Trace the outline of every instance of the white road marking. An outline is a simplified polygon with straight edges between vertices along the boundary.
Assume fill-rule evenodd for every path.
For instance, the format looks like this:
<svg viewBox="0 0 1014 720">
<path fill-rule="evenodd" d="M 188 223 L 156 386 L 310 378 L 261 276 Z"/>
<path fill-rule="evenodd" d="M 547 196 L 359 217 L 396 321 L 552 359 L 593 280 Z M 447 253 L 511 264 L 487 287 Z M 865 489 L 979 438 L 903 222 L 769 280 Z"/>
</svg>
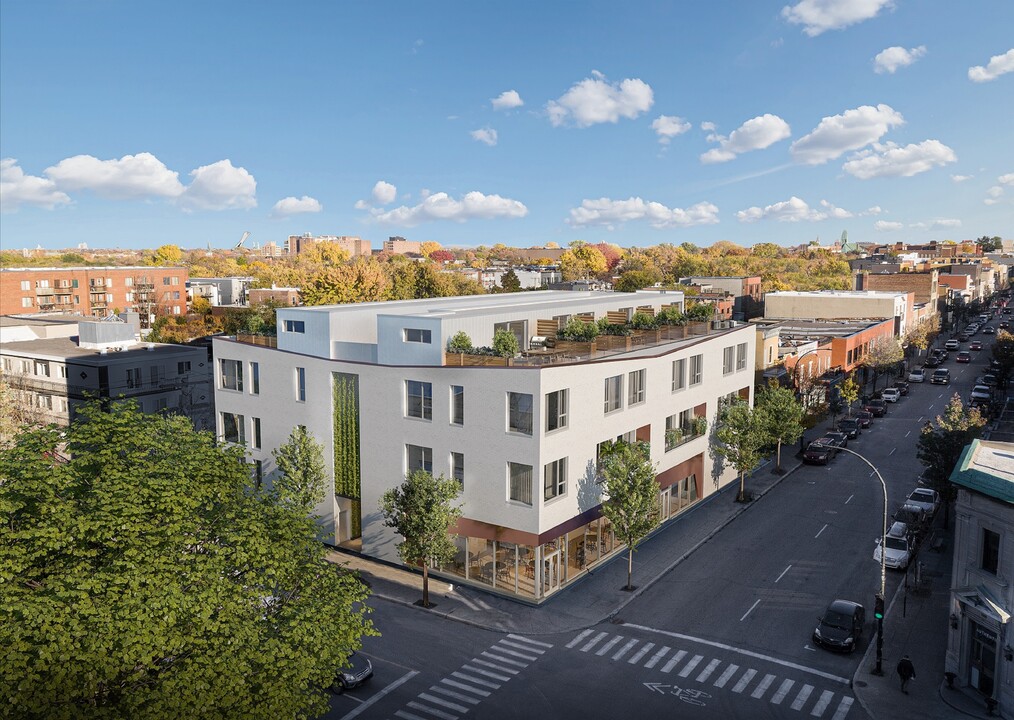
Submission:
<svg viewBox="0 0 1014 720">
<path fill-rule="evenodd" d="M 771 699 L 771 703 L 777 705 L 781 703 L 791 688 L 795 683 L 795 681 L 790 679 L 786 679 L 781 684 L 775 694 Z"/>
<path fill-rule="evenodd" d="M 771 674 L 766 674 L 762 680 L 751 694 L 751 697 L 755 699 L 761 699 L 775 678 L 775 675 Z"/>
<path fill-rule="evenodd" d="M 805 684 L 800 691 L 791 706 L 792 709 L 797 711 L 801 709 L 808 699 L 814 688 L 812 685 Z"/>
<path fill-rule="evenodd" d="M 747 669 L 736 684 L 731 690 L 735 693 L 741 693 L 747 686 L 755 675 L 757 671 L 753 669 Z"/>
<path fill-rule="evenodd" d="M 400 678 L 389 684 L 361 705 L 357 707 L 341 718 L 341 720 L 350 720 L 358 715 L 370 706 L 392 691 L 419 673 L 416 671 L 410 671 Z"/>
<path fill-rule="evenodd" d="M 745 614 L 741 617 L 740 622 L 742 622 L 757 606 L 761 602 L 759 597 L 755 602 Z"/>
<path fill-rule="evenodd" d="M 527 664 L 512 659 L 499 656 L 491 653 L 487 651 L 485 651 L 480 654 L 484 657 L 490 658 L 495 660 L 517 666 L 523 669 L 527 667 Z"/>
<path fill-rule="evenodd" d="M 779 582 L 792 566 L 790 563 L 782 572 L 775 581 L 775 583 Z"/>
<path fill-rule="evenodd" d="M 892 455 L 893 455 L 897 448 L 895 447 L 889 452 L 889 456 Z"/>
<path fill-rule="evenodd" d="M 714 684 L 714 687 L 723 688 L 739 668 L 739 666 L 731 663 L 728 667 Z"/>
<path fill-rule="evenodd" d="M 602 656 L 614 647 L 619 641 L 623 639 L 623 636 L 615 636 L 598 650 L 596 653 L 597 656 Z"/>
<path fill-rule="evenodd" d="M 680 650 L 661 668 L 661 673 L 669 673 L 677 663 L 681 661 L 683 657 L 685 657 L 687 653 L 686 651 Z"/>
<path fill-rule="evenodd" d="M 812 652 L 817 652 L 817 650 L 816 649 L 811 647 L 807 644 L 805 644 L 804 647 L 804 649 Z"/>
<path fill-rule="evenodd" d="M 631 648 L 640 641 L 637 639 L 631 639 L 618 651 L 612 656 L 612 660 L 617 661 L 621 659 Z"/>
<path fill-rule="evenodd" d="M 401 710 L 397 710 L 394 714 L 399 717 L 405 720 L 427 720 L 418 716 Z"/>
<path fill-rule="evenodd" d="M 463 673 L 458 671 L 453 671 L 450 676 L 482 686 L 489 687 L 493 689 L 498 689 L 502 686 L 498 683 L 497 683 Z"/>
<path fill-rule="evenodd" d="M 696 678 L 696 682 L 701 683 L 705 682 L 719 665 L 721 664 L 721 660 L 714 658 Z"/>
<path fill-rule="evenodd" d="M 427 693 L 420 693 L 418 697 L 428 702 L 455 710 L 457 710 L 462 713 L 467 712 L 469 708 L 443 699 Z"/>
<path fill-rule="evenodd" d="M 825 524 L 821 529 L 814 537 L 814 539 L 818 538 L 828 526 L 828 524 Z"/>
<path fill-rule="evenodd" d="M 511 678 L 507 676 L 485 670 L 466 664 L 461 668 L 470 672 L 476 673 L 504 682 L 509 681 Z"/>
<path fill-rule="evenodd" d="M 875 476 L 875 472 L 870 472 L 872 473 L 868 476 L 870 477 L 871 477 L 871 478 Z"/>
<path fill-rule="evenodd" d="M 687 678 L 703 659 L 703 655 L 695 655 L 680 672 L 679 677 Z"/>
<path fill-rule="evenodd" d="M 693 636 L 631 623 L 627 623 L 624 627 L 642 630 L 654 634 L 693 642 L 737 653 L 744 656 L 756 658 L 830 680 L 847 686 L 850 682 L 848 678 L 834 675 L 820 670 L 772 656 L 743 649 L 730 645 Z"/>
<path fill-rule="evenodd" d="M 566 645 L 566 648 L 573 648 L 583 640 L 589 635 L 593 633 L 593 629 L 587 629 L 583 631 Z"/>
<path fill-rule="evenodd" d="M 852 697 L 846 697 L 843 697 L 832 719 L 833 720 L 844 720 L 849 711 L 850 708 L 854 701 Z"/>
<path fill-rule="evenodd" d="M 824 690 L 811 712 L 811 716 L 816 717 L 821 717 L 834 696 L 833 692 L 829 690 Z"/>
<path fill-rule="evenodd" d="M 469 685 L 445 678 L 440 681 L 440 682 L 456 688 L 470 692 L 483 697 L 488 697 L 491 693 Z"/>
<path fill-rule="evenodd" d="M 905 437 L 908 437 L 910 435 L 911 431 L 912 430 L 910 430 L 906 432 Z"/>
<path fill-rule="evenodd" d="M 407 702 L 405 706 L 424 712 L 431 714 L 444 720 L 457 720 L 458 716 L 433 708 L 421 704 L 414 701 Z"/>
<path fill-rule="evenodd" d="M 581 648 L 581 652 L 587 652 L 603 638 L 608 634 L 605 632 L 601 632 Z"/>
<path fill-rule="evenodd" d="M 474 705 L 479 703 L 480 701 L 476 699 L 448 689 L 435 685 L 430 687 L 430 690 L 449 696 Z"/>
<path fill-rule="evenodd" d="M 917 422 L 921 422 L 923 420 L 923 416 L 920 416 L 917 421 Z"/>
<path fill-rule="evenodd" d="M 854 495 L 850 495 L 848 499 L 846 500 L 844 504 L 847 504 L 853 499 Z"/>
<path fill-rule="evenodd" d="M 535 640 L 514 634 L 510 634 L 506 637 L 519 641 L 548 649 L 550 649 L 554 646 L 551 644 Z"/>
<path fill-rule="evenodd" d="M 538 659 L 538 656 L 525 653 L 514 650 L 507 649 L 504 645 L 511 646 L 512 644 L 505 641 L 501 641 L 491 648 L 495 650 L 495 651 L 504 653 L 514 657 L 518 657 L 530 661 L 534 661 Z M 518 647 L 515 644 L 514 647 Z"/>
<path fill-rule="evenodd" d="M 651 649 L 655 647 L 655 643 L 648 642 L 636 653 L 628 660 L 628 664 L 634 664 L 641 660 Z"/>
<path fill-rule="evenodd" d="M 509 673 L 515 675 L 520 671 L 518 670 L 506 667 L 485 661 L 477 658 L 474 658 L 469 661 L 471 662 L 495 669 L 500 671 Z"/>
<path fill-rule="evenodd" d="M 666 655 L 671 649 L 667 646 L 663 646 L 660 650 L 655 653 L 644 666 L 646 669 L 650 669 L 654 667 L 659 661 L 662 657 Z"/>
</svg>

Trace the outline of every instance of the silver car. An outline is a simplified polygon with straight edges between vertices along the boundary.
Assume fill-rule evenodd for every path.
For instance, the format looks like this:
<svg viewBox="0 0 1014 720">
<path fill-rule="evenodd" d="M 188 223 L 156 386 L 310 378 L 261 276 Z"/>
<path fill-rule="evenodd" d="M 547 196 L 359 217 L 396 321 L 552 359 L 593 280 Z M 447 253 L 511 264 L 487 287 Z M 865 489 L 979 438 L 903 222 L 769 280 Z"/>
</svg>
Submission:
<svg viewBox="0 0 1014 720">
<path fill-rule="evenodd" d="M 939 505 L 939 496 L 936 491 L 928 488 L 917 488 L 909 494 L 906 502 L 921 508 L 930 516 L 934 515 Z"/>
</svg>

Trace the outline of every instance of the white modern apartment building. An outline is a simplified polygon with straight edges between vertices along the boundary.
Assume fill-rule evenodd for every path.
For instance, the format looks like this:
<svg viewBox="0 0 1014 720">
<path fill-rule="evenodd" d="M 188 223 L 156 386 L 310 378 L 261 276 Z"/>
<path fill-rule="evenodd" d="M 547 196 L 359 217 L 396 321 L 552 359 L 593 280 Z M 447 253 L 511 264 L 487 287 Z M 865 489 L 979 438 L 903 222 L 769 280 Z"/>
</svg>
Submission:
<svg viewBox="0 0 1014 720">
<path fill-rule="evenodd" d="M 683 293 L 655 291 L 633 293 L 538 291 L 528 293 L 277 309 L 278 347 L 257 346 L 222 337 L 214 340 L 219 437 L 246 445 L 258 479 L 269 480 L 274 469 L 271 451 L 284 443 L 295 425 L 305 425 L 325 448 L 327 467 L 334 467 L 334 487 L 316 511 L 330 542 L 360 549 L 365 555 L 399 563 L 393 530 L 384 526 L 379 504 L 382 493 L 402 483 L 407 472 L 420 468 L 460 480 L 462 486 L 457 558 L 433 572 L 528 601 L 539 602 L 621 549 L 600 511 L 602 499 L 595 475 L 600 444 L 618 439 L 649 441 L 658 479 L 663 522 L 736 480 L 709 447 L 720 404 L 734 396 L 752 402 L 756 332 L 752 326 L 728 323 L 670 328 L 583 344 L 552 341 L 556 331 L 572 318 L 621 320 L 683 305 Z M 498 328 L 517 336 L 523 353 L 507 365 L 503 359 L 489 359 L 500 366 L 472 365 L 485 359 L 445 353 L 448 341 L 458 332 L 466 332 L 476 346 L 490 345 Z"/>
</svg>

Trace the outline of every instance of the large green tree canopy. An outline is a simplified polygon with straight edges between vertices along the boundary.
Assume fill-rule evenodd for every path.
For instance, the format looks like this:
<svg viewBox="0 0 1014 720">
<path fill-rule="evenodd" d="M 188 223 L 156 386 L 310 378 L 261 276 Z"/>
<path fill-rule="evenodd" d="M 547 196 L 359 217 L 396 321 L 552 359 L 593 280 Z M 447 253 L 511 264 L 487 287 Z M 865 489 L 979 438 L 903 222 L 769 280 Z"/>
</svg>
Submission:
<svg viewBox="0 0 1014 720">
<path fill-rule="evenodd" d="M 6 711 L 25 718 L 309 718 L 327 710 L 325 688 L 363 635 L 373 633 L 366 605 L 367 591 L 355 575 L 326 561 L 326 550 L 316 539 L 314 522 L 301 510 L 277 501 L 274 494 L 253 489 L 241 449 L 217 446 L 211 434 L 195 432 L 186 418 L 141 414 L 131 402 L 84 406 L 70 428 L 25 431 L 14 446 L 0 451 L 0 691 Z"/>
</svg>

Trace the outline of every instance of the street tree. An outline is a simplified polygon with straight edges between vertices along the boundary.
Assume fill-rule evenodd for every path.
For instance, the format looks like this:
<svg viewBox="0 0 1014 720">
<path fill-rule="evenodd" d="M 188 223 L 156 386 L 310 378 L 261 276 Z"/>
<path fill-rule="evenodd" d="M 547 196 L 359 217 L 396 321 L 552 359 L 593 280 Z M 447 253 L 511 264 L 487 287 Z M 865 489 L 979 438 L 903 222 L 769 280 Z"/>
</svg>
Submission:
<svg viewBox="0 0 1014 720">
<path fill-rule="evenodd" d="M 1014 369 L 1014 336 L 1006 331 L 1002 330 L 997 333 L 995 341 L 992 348 L 992 359 L 998 363 L 998 382 L 1001 387 L 1006 387 Z"/>
<path fill-rule="evenodd" d="M 772 384 L 756 395 L 754 412 L 756 425 L 764 439 L 763 444 L 776 443 L 776 472 L 782 472 L 781 461 L 781 448 L 783 444 L 793 444 L 802 436 L 804 429 L 802 422 L 805 412 L 791 389 Z"/>
<path fill-rule="evenodd" d="M 602 513 L 610 522 L 617 538 L 628 546 L 628 576 L 626 590 L 632 590 L 632 558 L 638 544 L 657 524 L 659 515 L 659 486 L 655 478 L 655 469 L 650 460 L 650 447 L 648 443 L 640 442 L 632 444 L 620 441 L 607 446 L 603 452 L 599 468 L 599 484 L 608 499 L 602 505 Z"/>
<path fill-rule="evenodd" d="M 937 416 L 934 421 L 927 421 L 921 432 L 917 446 L 917 458 L 926 467 L 925 476 L 940 496 L 945 505 L 945 526 L 949 520 L 949 504 L 956 496 L 956 490 L 950 480 L 950 476 L 964 449 L 973 440 L 979 436 L 986 421 L 977 408 L 965 409 L 958 394 L 954 394 L 942 414 Z"/>
<path fill-rule="evenodd" d="M 854 373 L 850 373 L 847 378 L 843 381 L 839 387 L 839 394 L 843 402 L 846 404 L 848 416 L 851 418 L 852 406 L 859 397 L 860 388 L 859 384 L 854 377 Z"/>
<path fill-rule="evenodd" d="M 760 432 L 752 409 L 746 402 L 734 402 L 722 411 L 722 416 L 715 435 L 720 442 L 713 447 L 714 451 L 724 459 L 726 463 L 735 468 L 739 475 L 740 485 L 737 501 L 745 503 L 748 499 L 745 489 L 745 475 L 753 469 L 760 461 L 760 449 L 764 442 L 764 435 Z"/>
<path fill-rule="evenodd" d="M 898 340 L 893 337 L 888 338 L 882 338 L 871 346 L 870 350 L 862 360 L 862 364 L 873 371 L 874 376 L 873 389 L 875 391 L 880 376 L 894 372 L 898 365 L 904 358 L 904 352 Z"/>
<path fill-rule="evenodd" d="M 367 616 L 368 590 L 354 574 L 328 561 L 312 517 L 252 488 L 242 448 L 219 445 L 211 433 L 195 431 L 186 417 L 141 413 L 133 402 L 84 403 L 70 427 L 23 431 L 15 446 L 0 450 L 0 525 L 0 695 L 10 716 L 61 720 L 84 717 L 160 720 L 164 718 L 309 718 L 328 710 L 327 686 L 364 635 L 376 634 Z"/>
<path fill-rule="evenodd" d="M 385 492 L 380 503 L 386 526 L 394 528 L 403 538 L 397 546 L 398 554 L 406 563 L 420 567 L 423 576 L 422 607 L 430 607 L 428 587 L 428 569 L 431 564 L 442 564 L 452 560 L 458 550 L 449 531 L 461 515 L 461 507 L 453 504 L 460 494 L 460 484 L 455 480 L 443 476 L 435 477 L 425 470 L 417 470 L 408 474 L 405 481 L 399 486 Z"/>
<path fill-rule="evenodd" d="M 305 425 L 297 425 L 289 435 L 287 442 L 272 451 L 276 466 L 280 474 L 273 482 L 273 489 L 280 501 L 306 512 L 312 511 L 325 498 L 327 477 L 322 446 L 307 429 Z"/>
<path fill-rule="evenodd" d="M 503 292 L 509 293 L 520 292 L 522 288 L 520 280 L 513 269 L 510 269 L 501 276 L 500 285 Z"/>
</svg>

